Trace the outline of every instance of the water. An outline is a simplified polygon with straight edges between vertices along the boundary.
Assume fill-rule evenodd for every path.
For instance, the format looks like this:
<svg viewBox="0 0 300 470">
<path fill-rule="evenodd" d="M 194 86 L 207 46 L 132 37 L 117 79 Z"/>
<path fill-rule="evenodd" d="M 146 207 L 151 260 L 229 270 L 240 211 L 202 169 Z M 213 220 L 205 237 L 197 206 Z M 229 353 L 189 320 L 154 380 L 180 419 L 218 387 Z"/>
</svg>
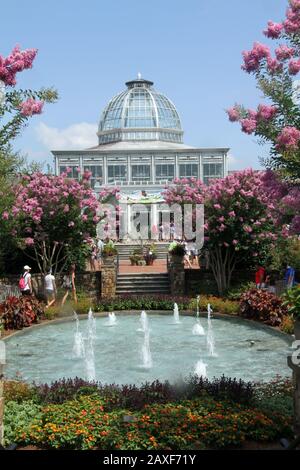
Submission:
<svg viewBox="0 0 300 470">
<path fill-rule="evenodd" d="M 179 324 L 181 323 L 179 317 L 179 309 L 177 303 L 174 303 L 174 307 L 173 314 L 174 322 L 175 324 Z"/>
<path fill-rule="evenodd" d="M 200 296 L 197 296 L 197 307 L 196 318 L 196 322 L 192 330 L 193 335 L 200 336 L 201 336 L 205 335 L 205 331 L 200 322 L 199 313 L 199 308 Z"/>
<path fill-rule="evenodd" d="M 217 355 L 215 351 L 215 339 L 214 334 L 211 317 L 212 312 L 213 312 L 211 307 L 209 303 L 207 306 L 208 317 L 207 315 L 207 319 L 208 326 L 207 335 L 207 346 L 208 352 L 211 357 L 217 357 Z"/>
<path fill-rule="evenodd" d="M 74 316 L 76 323 L 76 332 L 75 330 L 74 335 L 73 354 L 74 358 L 84 358 L 85 356 L 85 352 L 84 341 L 83 337 L 82 332 L 79 331 L 79 326 L 80 324 L 78 316 L 76 312 L 74 312 Z"/>
<path fill-rule="evenodd" d="M 142 329 L 140 330 L 144 333 L 143 342 L 141 348 L 142 367 L 146 369 L 150 369 L 152 366 L 152 357 L 150 347 L 150 331 L 148 317 L 145 311 L 142 311 L 141 314 L 140 321 L 142 325 Z"/>
<path fill-rule="evenodd" d="M 207 364 L 206 364 L 201 360 L 199 360 L 196 364 L 194 372 L 195 375 L 200 378 L 201 377 L 206 378 L 207 376 Z"/>
<path fill-rule="evenodd" d="M 117 321 L 116 316 L 114 312 L 108 314 L 108 323 L 107 321 L 106 326 L 115 326 L 117 325 Z"/>
<path fill-rule="evenodd" d="M 215 342 L 218 350 L 218 357 L 212 357 L 208 351 L 205 336 L 193 336 L 191 332 L 196 318 L 186 316 L 181 318 L 180 328 L 172 328 L 171 322 L 173 316 L 171 311 L 169 315 L 149 315 L 151 330 L 150 340 L 152 364 L 151 368 L 142 368 L 141 347 L 144 337 L 143 333 L 137 334 L 137 330 L 140 326 L 140 316 L 130 315 L 118 315 L 118 327 L 106 329 L 107 317 L 95 318 L 96 336 L 92 343 L 93 355 L 87 363 L 84 359 L 73 358 L 74 334 L 74 321 L 63 323 L 52 323 L 26 330 L 5 340 L 7 357 L 6 376 L 13 379 L 18 371 L 23 379 L 40 383 L 53 381 L 65 377 L 94 377 L 104 383 L 134 383 L 138 384 L 156 379 L 174 381 L 180 376 L 184 377 L 194 372 L 196 362 L 201 359 L 207 366 L 207 375 L 209 379 L 223 375 L 248 380 L 269 380 L 278 375 L 291 377 L 291 372 L 287 365 L 287 355 L 292 352 L 290 339 L 259 324 L 239 319 L 214 318 L 212 322 Z M 80 330 L 85 336 L 88 329 L 88 320 L 83 318 L 80 322 Z M 201 318 L 201 322 L 206 332 L 208 331 L 208 318 Z M 90 355 L 87 339 L 85 345 Z"/>
<path fill-rule="evenodd" d="M 197 321 L 194 325 L 192 330 L 192 334 L 197 336 L 201 336 L 205 335 L 205 332 L 203 327 L 200 323 L 199 319 L 197 319 Z"/>
<path fill-rule="evenodd" d="M 96 330 L 96 320 L 91 309 L 90 309 L 88 314 L 87 327 L 86 335 L 85 340 L 85 354 L 84 358 L 86 373 L 87 380 L 91 381 L 95 381 L 96 379 L 95 357 L 94 352 L 94 342 L 97 337 Z"/>
</svg>

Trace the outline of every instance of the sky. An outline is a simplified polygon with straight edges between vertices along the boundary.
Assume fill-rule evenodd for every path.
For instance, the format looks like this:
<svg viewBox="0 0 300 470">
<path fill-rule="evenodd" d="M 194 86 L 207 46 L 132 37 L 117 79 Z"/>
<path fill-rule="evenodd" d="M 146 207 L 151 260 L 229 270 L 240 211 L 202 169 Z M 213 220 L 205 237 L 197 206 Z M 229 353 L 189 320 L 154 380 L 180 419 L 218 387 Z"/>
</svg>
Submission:
<svg viewBox="0 0 300 470">
<path fill-rule="evenodd" d="M 250 50 L 254 41 L 269 42 L 262 34 L 268 20 L 280 21 L 284 16 L 287 0 L 149 0 L 84 0 L 43 0 L 11 0 L 0 4 L 0 54 L 6 56 L 17 43 L 23 49 L 36 47 L 39 51 L 33 68 L 18 75 L 17 87 L 35 89 L 43 87 L 53 87 L 58 90 L 59 100 L 54 104 L 46 105 L 42 114 L 31 119 L 28 126 L 16 140 L 14 144 L 15 149 L 27 154 L 29 159 L 52 165 L 53 161 L 51 150 L 88 148 L 97 144 L 97 125 L 104 107 L 113 96 L 124 90 L 126 81 L 136 78 L 138 71 L 144 78 L 154 82 L 154 87 L 173 101 L 179 113 L 184 133 L 184 143 L 197 147 L 230 147 L 229 169 L 260 168 L 259 158 L 268 156 L 268 147 L 260 145 L 254 137 L 241 133 L 239 125 L 228 122 L 225 110 L 237 102 L 253 108 L 263 101 L 254 77 L 241 70 L 242 50 Z"/>
</svg>

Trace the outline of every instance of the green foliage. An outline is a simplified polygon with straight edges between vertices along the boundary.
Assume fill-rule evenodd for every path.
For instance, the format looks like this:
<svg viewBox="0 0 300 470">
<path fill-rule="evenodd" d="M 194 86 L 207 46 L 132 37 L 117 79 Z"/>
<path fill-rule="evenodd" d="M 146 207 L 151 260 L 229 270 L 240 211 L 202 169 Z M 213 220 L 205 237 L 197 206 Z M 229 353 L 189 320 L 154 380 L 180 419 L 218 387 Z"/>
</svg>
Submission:
<svg viewBox="0 0 300 470">
<path fill-rule="evenodd" d="M 103 249 L 102 251 L 102 255 L 105 256 L 113 256 L 118 254 L 118 251 L 113 241 L 111 240 L 105 244 Z"/>
<path fill-rule="evenodd" d="M 179 243 L 178 243 L 174 241 L 169 246 L 168 250 L 170 254 L 174 256 L 178 256 L 183 257 L 185 254 L 185 248 L 183 244 Z"/>
<path fill-rule="evenodd" d="M 28 384 L 24 382 L 15 380 L 10 380 L 8 381 L 4 381 L 4 397 L 6 402 L 13 401 L 19 403 L 25 401 L 34 399 L 35 395 L 33 388 Z"/>
<path fill-rule="evenodd" d="M 12 443 L 16 442 L 17 437 L 19 429 L 27 429 L 31 426 L 42 417 L 41 411 L 41 407 L 35 403 L 31 400 L 26 400 L 20 403 L 16 401 L 6 401 L 4 411 L 4 445 L 8 445 Z"/>
<path fill-rule="evenodd" d="M 81 396 L 76 400 L 72 400 L 59 405 L 50 405 L 43 408 L 42 413 L 32 422 L 20 425 L 15 429 L 14 440 L 21 444 L 28 444 L 59 449 L 120 449 L 124 450 L 157 449 L 171 450 L 182 449 L 195 449 L 195 443 L 200 441 L 204 447 L 225 448 L 229 446 L 241 446 L 246 439 L 264 442 L 271 440 L 283 435 L 291 436 L 291 418 L 277 414 L 275 419 L 257 409 L 226 401 L 216 401 L 210 397 L 205 396 L 195 400 L 185 400 L 181 402 L 146 406 L 140 411 L 132 412 L 126 409 L 108 412 L 105 408 L 105 401 L 99 397 L 91 396 Z M 129 422 L 124 422 L 123 415 L 132 415 L 133 419 Z"/>
<path fill-rule="evenodd" d="M 283 297 L 284 299 L 283 305 L 287 307 L 289 314 L 290 314 L 297 318 L 300 318 L 300 289 L 299 285 L 287 290 Z"/>
<path fill-rule="evenodd" d="M 246 292 L 251 289 L 255 288 L 255 283 L 251 282 L 247 282 L 242 284 L 237 287 L 233 288 L 229 290 L 226 296 L 229 300 L 240 300 L 241 296 L 244 292 Z"/>
<path fill-rule="evenodd" d="M 276 377 L 273 381 L 266 383 L 256 383 L 254 390 L 254 402 L 257 407 L 264 412 L 271 415 L 275 418 L 276 413 L 288 418 L 293 415 L 293 384 L 291 379 L 284 379 L 280 377 Z"/>
<path fill-rule="evenodd" d="M 239 310 L 239 303 L 236 301 L 213 296 L 208 296 L 200 295 L 199 303 L 199 307 L 201 311 L 207 311 L 207 305 L 210 304 L 212 309 L 215 313 L 232 314 L 237 314 Z M 190 309 L 195 310 L 197 309 L 197 303 L 196 299 L 192 299 L 190 303 Z"/>
<path fill-rule="evenodd" d="M 296 237 L 291 238 L 280 238 L 276 243 L 275 248 L 271 249 L 269 259 L 268 266 L 271 271 L 283 272 L 287 265 L 292 265 L 295 269 L 300 271 L 300 240 Z"/>
</svg>

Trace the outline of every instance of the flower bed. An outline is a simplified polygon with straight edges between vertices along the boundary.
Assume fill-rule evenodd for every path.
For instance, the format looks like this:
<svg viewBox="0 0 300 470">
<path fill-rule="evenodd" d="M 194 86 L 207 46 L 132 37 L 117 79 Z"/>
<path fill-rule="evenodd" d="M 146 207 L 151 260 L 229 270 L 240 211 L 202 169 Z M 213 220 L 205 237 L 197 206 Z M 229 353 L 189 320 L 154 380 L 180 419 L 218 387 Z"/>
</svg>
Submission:
<svg viewBox="0 0 300 470">
<path fill-rule="evenodd" d="M 245 441 L 267 442 L 282 437 L 292 436 L 291 385 L 285 381 L 276 380 L 267 385 L 254 385 L 224 377 L 210 381 L 193 377 L 187 383 L 185 389 L 171 386 L 167 383 L 156 382 L 138 387 L 101 386 L 100 384 L 86 382 L 80 379 L 59 381 L 49 386 L 28 386 L 26 391 L 23 386 L 20 391 L 17 386 L 6 388 L 6 403 L 4 421 L 6 431 L 5 436 L 5 444 L 14 442 L 21 446 L 27 445 L 53 449 L 120 449 L 127 450 L 150 449 L 162 449 L 166 450 L 208 448 L 224 448 L 242 446 Z M 19 401 L 23 393 L 24 399 Z"/>
<path fill-rule="evenodd" d="M 13 329 L 21 329 L 29 326 L 38 321 L 42 317 L 44 313 L 44 309 L 42 304 L 33 297 L 18 297 L 10 296 L 5 301 L 0 304 L 0 318 L 6 330 Z"/>
</svg>

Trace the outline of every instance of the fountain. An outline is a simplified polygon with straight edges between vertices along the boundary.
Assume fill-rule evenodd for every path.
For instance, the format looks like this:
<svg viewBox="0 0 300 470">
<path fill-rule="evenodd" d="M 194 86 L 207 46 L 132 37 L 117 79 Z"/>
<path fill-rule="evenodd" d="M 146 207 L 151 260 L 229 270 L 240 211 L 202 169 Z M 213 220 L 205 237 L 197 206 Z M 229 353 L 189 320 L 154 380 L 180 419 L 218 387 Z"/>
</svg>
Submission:
<svg viewBox="0 0 300 470">
<path fill-rule="evenodd" d="M 108 323 L 107 321 L 106 326 L 113 327 L 111 326 L 116 326 L 117 322 L 116 316 L 114 312 L 108 314 Z"/>
<path fill-rule="evenodd" d="M 215 352 L 215 347 L 214 336 L 211 318 L 211 314 L 213 311 L 209 303 L 207 306 L 208 317 L 207 320 L 208 324 L 207 339 L 207 346 L 209 355 L 213 357 L 217 357 L 217 355 Z"/>
<path fill-rule="evenodd" d="M 73 352 L 73 357 L 76 358 L 83 358 L 85 355 L 85 351 L 84 342 L 82 334 L 79 330 L 79 320 L 78 316 L 76 312 L 74 312 L 74 315 L 76 323 L 76 330 L 74 333 Z"/>
<path fill-rule="evenodd" d="M 174 311 L 173 309 L 174 314 L 173 316 L 174 320 L 174 324 L 179 324 L 181 323 L 179 317 L 179 309 L 177 303 L 174 303 Z"/>
<path fill-rule="evenodd" d="M 95 365 L 94 350 L 94 341 L 96 338 L 96 322 L 95 318 L 91 309 L 90 308 L 88 313 L 87 330 L 87 336 L 85 339 L 86 343 L 85 350 L 85 366 L 86 370 L 87 380 L 91 381 L 95 381 L 96 377 Z"/>
<path fill-rule="evenodd" d="M 197 305 L 196 322 L 194 326 L 193 325 L 192 334 L 194 335 L 201 336 L 205 335 L 205 331 L 200 322 L 199 313 L 199 304 L 200 296 L 197 296 Z"/>
<path fill-rule="evenodd" d="M 147 315 L 145 311 L 143 311 L 141 312 L 140 321 L 142 326 L 141 327 L 138 331 L 147 332 L 145 331 L 149 330 L 149 324 Z"/>
<path fill-rule="evenodd" d="M 143 343 L 141 348 L 142 366 L 145 369 L 150 369 L 152 366 L 152 357 L 150 347 L 150 334 L 149 323 L 147 315 L 145 311 L 142 311 L 140 320 L 142 324 L 142 330 L 140 331 L 143 331 L 144 335 Z"/>
<path fill-rule="evenodd" d="M 195 375 L 200 378 L 200 377 L 205 378 L 207 377 L 207 364 L 205 364 L 202 360 L 198 360 L 200 361 L 197 361 L 194 372 Z"/>
</svg>

